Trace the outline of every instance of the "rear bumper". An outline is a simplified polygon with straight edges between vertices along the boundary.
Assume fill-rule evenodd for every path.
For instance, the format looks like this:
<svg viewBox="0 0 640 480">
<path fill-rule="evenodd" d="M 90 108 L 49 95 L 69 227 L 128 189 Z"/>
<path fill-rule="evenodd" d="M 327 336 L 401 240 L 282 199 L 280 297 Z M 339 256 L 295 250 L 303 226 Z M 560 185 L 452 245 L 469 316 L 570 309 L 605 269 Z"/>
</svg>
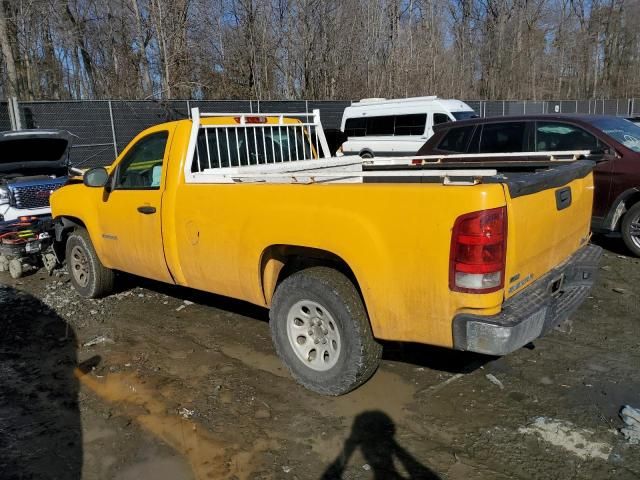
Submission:
<svg viewBox="0 0 640 480">
<path fill-rule="evenodd" d="M 468 314 L 457 315 L 453 321 L 453 337 L 455 349 L 464 350 L 493 355 L 504 355 L 514 351 L 542 336 L 549 330 L 563 322 L 585 299 L 594 283 L 602 251 L 600 247 L 588 245 L 579 250 L 561 266 L 553 270 L 504 303 L 501 313 L 493 316 L 484 316 Z"/>
</svg>

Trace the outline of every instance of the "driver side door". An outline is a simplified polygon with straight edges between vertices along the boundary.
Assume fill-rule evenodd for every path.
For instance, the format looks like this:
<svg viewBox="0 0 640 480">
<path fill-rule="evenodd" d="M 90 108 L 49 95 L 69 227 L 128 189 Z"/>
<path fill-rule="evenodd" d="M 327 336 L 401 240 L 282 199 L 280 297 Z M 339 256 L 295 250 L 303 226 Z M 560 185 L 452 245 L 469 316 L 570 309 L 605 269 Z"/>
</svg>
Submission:
<svg viewBox="0 0 640 480">
<path fill-rule="evenodd" d="M 161 221 L 162 195 L 171 134 L 170 130 L 162 129 L 148 134 L 141 138 L 128 149 L 112 173 L 110 180 L 110 188 L 106 190 L 98 210 L 102 238 L 104 263 L 112 268 L 156 280 L 173 283 L 164 256 Z"/>
</svg>

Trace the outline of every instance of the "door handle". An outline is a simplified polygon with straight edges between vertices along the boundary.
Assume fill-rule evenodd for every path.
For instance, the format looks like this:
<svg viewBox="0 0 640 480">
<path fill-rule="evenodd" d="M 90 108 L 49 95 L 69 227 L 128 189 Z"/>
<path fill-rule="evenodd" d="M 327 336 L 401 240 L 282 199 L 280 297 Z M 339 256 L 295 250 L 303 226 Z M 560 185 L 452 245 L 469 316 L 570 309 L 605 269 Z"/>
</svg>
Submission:
<svg viewBox="0 0 640 480">
<path fill-rule="evenodd" d="M 571 187 L 567 187 L 559 189 L 555 191 L 557 210 L 562 210 L 570 206 L 572 202 L 572 198 Z"/>
<path fill-rule="evenodd" d="M 156 212 L 156 208 L 151 206 L 140 206 L 137 208 L 138 212 L 139 212 L 146 215 L 153 214 Z"/>
</svg>

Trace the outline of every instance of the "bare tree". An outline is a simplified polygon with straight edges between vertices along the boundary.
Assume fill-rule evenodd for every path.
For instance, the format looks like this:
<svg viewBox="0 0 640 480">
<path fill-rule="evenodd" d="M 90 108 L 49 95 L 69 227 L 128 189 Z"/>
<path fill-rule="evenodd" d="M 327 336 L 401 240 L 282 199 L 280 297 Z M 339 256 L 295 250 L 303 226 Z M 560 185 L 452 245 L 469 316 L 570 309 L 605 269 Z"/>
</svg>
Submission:
<svg viewBox="0 0 640 480">
<path fill-rule="evenodd" d="M 375 96 L 441 95 L 462 98 L 513 99 L 584 98 L 640 95 L 640 34 L 633 20 L 640 15 L 640 0 L 0 0 L 0 92 L 25 98 L 156 98 L 347 99 Z"/>
</svg>

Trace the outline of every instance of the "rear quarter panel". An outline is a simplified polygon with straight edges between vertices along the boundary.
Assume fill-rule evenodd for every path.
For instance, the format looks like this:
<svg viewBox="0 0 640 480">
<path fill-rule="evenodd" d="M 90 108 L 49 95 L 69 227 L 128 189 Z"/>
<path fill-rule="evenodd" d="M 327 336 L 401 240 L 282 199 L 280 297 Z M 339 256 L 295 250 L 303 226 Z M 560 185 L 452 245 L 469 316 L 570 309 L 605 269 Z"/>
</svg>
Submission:
<svg viewBox="0 0 640 480">
<path fill-rule="evenodd" d="M 182 183 L 176 186 L 174 198 L 165 198 L 164 206 L 173 238 L 164 242 L 172 251 L 167 255 L 174 277 L 181 284 L 267 306 L 268 301 L 262 286 L 260 269 L 263 252 L 272 245 L 292 245 L 326 250 L 342 258 L 353 270 L 362 292 L 375 335 L 382 339 L 407 340 L 452 347 L 451 319 L 460 309 L 498 309 L 502 301 L 502 292 L 485 295 L 451 294 L 448 287 L 450 239 L 455 218 L 471 209 L 492 208 L 505 205 L 502 185 L 464 186 L 444 186 L 437 184 L 320 184 L 302 185 L 262 184 L 198 185 Z"/>
</svg>

